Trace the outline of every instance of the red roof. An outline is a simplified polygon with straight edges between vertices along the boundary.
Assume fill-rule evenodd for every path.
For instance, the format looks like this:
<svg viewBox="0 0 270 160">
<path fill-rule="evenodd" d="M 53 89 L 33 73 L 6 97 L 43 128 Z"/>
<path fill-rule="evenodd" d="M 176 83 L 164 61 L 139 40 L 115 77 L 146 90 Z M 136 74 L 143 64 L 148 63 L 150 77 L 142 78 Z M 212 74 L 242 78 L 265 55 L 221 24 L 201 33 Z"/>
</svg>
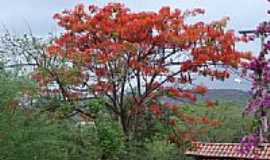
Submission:
<svg viewBox="0 0 270 160">
<path fill-rule="evenodd" d="M 225 159 L 223 158 L 230 159 L 247 159 L 266 160 L 270 160 L 270 143 L 264 143 L 259 145 L 259 147 L 253 147 L 251 151 L 247 154 L 244 154 L 240 153 L 241 144 L 237 143 L 208 143 L 194 142 L 193 141 L 192 146 L 189 150 L 187 150 L 185 154 L 189 156 L 201 157 L 210 158 L 216 158 Z"/>
</svg>

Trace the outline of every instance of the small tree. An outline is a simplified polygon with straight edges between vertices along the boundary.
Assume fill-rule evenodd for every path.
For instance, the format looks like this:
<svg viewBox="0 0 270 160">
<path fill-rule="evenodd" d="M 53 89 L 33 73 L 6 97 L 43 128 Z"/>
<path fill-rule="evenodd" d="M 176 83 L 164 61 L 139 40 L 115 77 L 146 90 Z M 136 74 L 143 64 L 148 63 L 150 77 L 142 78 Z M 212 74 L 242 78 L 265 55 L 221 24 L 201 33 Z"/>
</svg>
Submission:
<svg viewBox="0 0 270 160">
<path fill-rule="evenodd" d="M 78 5 L 72 10 L 67 10 L 54 16 L 60 26 L 64 28 L 65 32 L 48 47 L 48 52 L 49 56 L 61 60 L 62 63 L 58 69 L 62 76 L 62 85 L 58 87 L 63 91 L 62 97 L 69 101 L 79 98 L 93 96 L 101 96 L 105 97 L 106 105 L 120 121 L 124 132 L 127 136 L 131 132 L 136 132 L 136 128 L 141 125 L 139 119 L 140 116 L 150 110 L 157 118 L 164 114 L 164 108 L 170 110 L 183 120 L 191 121 L 190 117 L 182 113 L 178 113 L 177 108 L 171 105 L 160 103 L 159 98 L 162 95 L 180 98 L 185 98 L 196 102 L 196 97 L 193 93 L 203 93 L 207 91 L 206 87 L 192 84 L 193 77 L 197 75 L 206 76 L 210 76 L 212 80 L 217 79 L 223 80 L 229 77 L 228 69 L 221 66 L 234 67 L 235 69 L 239 65 L 241 58 L 248 58 L 250 55 L 235 50 L 235 42 L 237 39 L 232 31 L 225 30 L 227 18 L 210 23 L 198 22 L 190 24 L 185 22 L 186 18 L 205 13 L 202 9 L 198 9 L 183 11 L 178 9 L 172 10 L 168 7 L 163 7 L 157 12 L 132 12 L 121 4 L 115 3 L 111 3 L 101 8 L 91 5 L 87 9 L 82 5 Z M 47 76 L 40 76 L 40 81 L 45 85 L 59 81 L 59 77 L 52 75 L 45 74 Z M 171 119 L 169 124 L 175 124 L 175 120 Z M 199 120 L 203 122 L 209 121 L 204 118 Z M 44 73 L 37 72 L 38 75 L 44 75 Z"/>
</svg>

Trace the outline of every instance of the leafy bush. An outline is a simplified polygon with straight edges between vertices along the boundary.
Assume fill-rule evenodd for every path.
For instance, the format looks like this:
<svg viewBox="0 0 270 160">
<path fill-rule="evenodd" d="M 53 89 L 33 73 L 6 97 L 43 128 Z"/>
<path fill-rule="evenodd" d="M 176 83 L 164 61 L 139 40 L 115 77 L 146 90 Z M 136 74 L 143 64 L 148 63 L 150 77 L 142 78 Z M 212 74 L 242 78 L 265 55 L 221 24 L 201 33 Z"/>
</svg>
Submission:
<svg viewBox="0 0 270 160">
<path fill-rule="evenodd" d="M 112 160 L 114 159 L 118 159 L 119 155 L 120 155 L 124 148 L 124 137 L 121 129 L 119 125 L 115 122 L 108 118 L 101 117 L 103 118 L 99 118 L 96 122 L 96 127 L 98 142 L 98 146 L 102 151 L 102 159 L 108 159 Z"/>
<path fill-rule="evenodd" d="M 155 160 L 182 160 L 182 158 L 180 155 L 180 151 L 176 145 L 175 144 L 171 144 L 166 141 L 167 140 L 161 139 L 156 138 L 154 141 L 152 141 L 146 142 L 145 147 L 148 153 L 148 159 Z"/>
<path fill-rule="evenodd" d="M 34 93 L 34 84 L 30 81 L 22 77 L 17 76 L 10 72 L 6 72 L 6 71 L 0 69 L 0 86 L 1 84 L 0 93 L 0 109 L 2 108 L 3 110 L 3 106 L 7 106 L 16 105 L 16 103 L 12 104 L 17 100 L 18 101 L 21 97 L 23 93 L 31 94 Z"/>
<path fill-rule="evenodd" d="M 168 142 L 164 136 L 156 136 L 151 139 L 146 140 L 142 141 L 130 141 L 125 144 L 125 149 L 123 153 L 120 158 L 120 159 L 141 160 L 146 160 L 144 159 L 151 160 L 182 160 L 189 159 L 189 158 L 184 156 L 183 152 L 174 144 Z"/>
<path fill-rule="evenodd" d="M 43 160 L 51 159 L 55 160 L 59 159 L 72 159 L 72 157 L 82 156 L 85 151 L 83 147 L 83 143 L 78 145 L 82 138 L 73 130 L 63 123 L 58 122 L 49 120 L 48 117 L 39 115 L 32 115 L 30 111 L 26 114 L 20 111 L 13 112 L 15 113 L 7 112 L 0 112 L 0 122 L 1 126 L 0 131 L 1 134 L 0 147 L 1 152 L 0 159 L 4 159 L 11 160 L 15 159 L 28 160 L 36 159 Z"/>
</svg>

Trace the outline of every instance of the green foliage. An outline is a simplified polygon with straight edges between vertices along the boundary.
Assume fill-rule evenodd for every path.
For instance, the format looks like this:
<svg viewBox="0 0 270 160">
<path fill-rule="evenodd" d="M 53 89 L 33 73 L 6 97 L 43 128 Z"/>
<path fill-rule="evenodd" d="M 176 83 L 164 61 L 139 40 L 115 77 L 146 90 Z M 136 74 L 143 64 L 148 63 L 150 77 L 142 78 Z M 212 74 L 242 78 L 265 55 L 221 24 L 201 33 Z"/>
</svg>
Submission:
<svg viewBox="0 0 270 160">
<path fill-rule="evenodd" d="M 124 148 L 124 136 L 120 127 L 119 124 L 107 117 L 107 118 L 103 116 L 101 117 L 99 117 L 96 122 L 96 128 L 98 141 L 98 145 L 99 147 L 102 151 L 102 159 L 108 159 L 112 160 L 114 159 L 118 159 L 118 157 L 123 150 Z"/>
<path fill-rule="evenodd" d="M 101 98 L 94 98 L 96 99 L 92 99 L 89 101 L 87 106 L 90 111 L 95 114 L 96 114 L 100 111 L 102 110 L 105 105 L 105 101 Z"/>
<path fill-rule="evenodd" d="M 243 108 L 241 105 L 230 102 L 220 102 L 218 105 L 213 108 L 208 108 L 205 104 L 201 103 L 194 105 L 188 105 L 181 109 L 187 113 L 202 116 L 206 116 L 210 119 L 215 119 L 220 121 L 222 123 L 218 126 L 213 128 L 209 128 L 207 134 L 203 134 L 199 135 L 199 140 L 203 141 L 212 142 L 234 142 L 238 143 L 243 135 L 245 135 L 249 133 L 253 130 L 254 123 L 251 119 L 247 117 L 243 117 L 242 112 Z M 194 127 L 203 128 L 204 126 L 197 125 L 195 126 L 191 126 Z"/>
<path fill-rule="evenodd" d="M 87 125 L 76 127 L 70 121 L 64 120 L 58 120 L 46 114 L 41 114 L 34 111 L 25 111 L 17 110 L 13 112 L 7 111 L 0 112 L 0 148 L 1 152 L 0 159 L 7 160 L 36 160 L 71 160 L 75 159 L 86 160 L 119 160 L 123 159 L 140 160 L 168 160 L 190 159 L 182 154 L 189 145 L 183 144 L 179 148 L 174 144 L 168 143 L 167 138 L 168 128 L 162 127 L 160 123 L 156 123 L 156 136 L 140 139 L 135 139 L 128 141 L 125 140 L 118 121 L 113 120 L 109 115 L 99 111 L 95 125 Z M 218 127 L 214 128 L 210 128 L 207 134 L 199 136 L 198 140 L 214 142 L 237 142 L 240 137 L 248 132 L 252 129 L 252 120 L 242 117 L 241 112 L 242 107 L 231 103 L 222 103 L 211 110 L 202 104 L 185 106 L 181 109 L 191 114 L 206 115 L 214 119 L 220 119 L 223 123 Z M 203 126 L 192 126 L 195 127 L 205 127 Z"/>
<path fill-rule="evenodd" d="M 23 93 L 28 93 L 26 94 L 30 95 L 35 93 L 35 84 L 31 81 L 30 81 L 23 77 L 15 76 L 13 73 L 2 70 L 0 70 L 0 110 L 3 109 L 4 106 L 10 106 L 12 103 L 13 102 L 17 100 L 21 97 Z"/>
<path fill-rule="evenodd" d="M 1 152 L 0 159 L 11 160 L 36 160 L 66 160 L 73 159 L 76 157 L 83 159 L 87 159 L 84 156 L 88 157 L 94 155 L 96 148 L 89 144 L 84 141 L 82 135 L 75 129 L 71 127 L 66 123 L 58 121 L 54 121 L 50 120 L 47 116 L 35 113 L 31 113 L 31 111 L 24 113 L 21 111 L 10 112 L 6 111 L 0 113 L 0 124 L 1 126 L 0 131 L 1 135 L 0 142 L 0 148 Z M 87 139 L 94 139 L 88 137 Z"/>
<path fill-rule="evenodd" d="M 182 160 L 182 157 L 180 156 L 180 152 L 175 144 L 171 144 L 166 141 L 166 140 L 158 138 L 155 139 L 155 140 L 147 142 L 145 145 L 147 151 L 148 159 L 155 160 Z"/>
<path fill-rule="evenodd" d="M 124 154 L 121 155 L 121 159 L 142 160 L 146 160 L 144 159 L 151 160 L 182 160 L 189 159 L 183 155 L 179 149 L 175 144 L 167 143 L 169 142 L 165 139 L 167 138 L 163 136 L 158 135 L 160 136 L 155 136 L 150 139 L 146 139 L 143 141 L 130 141 L 126 143 L 125 148 L 126 146 Z"/>
<path fill-rule="evenodd" d="M 69 160 L 78 159 L 82 160 L 113 159 L 118 159 L 119 156 L 123 147 L 123 137 L 120 129 L 116 123 L 107 119 L 102 119 L 97 123 L 95 127 L 82 126 L 79 128 L 68 121 L 58 120 L 47 115 L 32 111 L 25 111 L 15 110 L 14 112 L 6 111 L 0 112 L 0 148 L 1 152 L 0 159 L 4 160 Z"/>
</svg>

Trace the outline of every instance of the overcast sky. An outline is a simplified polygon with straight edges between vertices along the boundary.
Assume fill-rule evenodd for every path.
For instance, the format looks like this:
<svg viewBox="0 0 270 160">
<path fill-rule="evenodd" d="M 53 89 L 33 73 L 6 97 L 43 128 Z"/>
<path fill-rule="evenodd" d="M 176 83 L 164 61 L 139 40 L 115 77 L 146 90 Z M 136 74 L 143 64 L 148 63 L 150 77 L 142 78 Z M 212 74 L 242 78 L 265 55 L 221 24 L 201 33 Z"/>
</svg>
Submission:
<svg viewBox="0 0 270 160">
<path fill-rule="evenodd" d="M 206 15 L 198 17 L 198 19 L 207 21 L 219 19 L 225 16 L 229 16 L 230 18 L 229 28 L 232 28 L 236 30 L 253 29 L 260 22 L 268 19 L 266 12 L 269 7 L 270 10 L 270 2 L 268 5 L 267 0 L 115 0 L 111 1 L 105 0 L 0 0 L 0 23 L 13 32 L 17 34 L 28 33 L 28 26 L 30 26 L 32 31 L 35 35 L 44 36 L 50 32 L 55 33 L 61 32 L 53 20 L 52 17 L 55 13 L 63 11 L 65 9 L 69 9 L 73 7 L 78 3 L 93 4 L 93 3 L 100 6 L 104 5 L 109 2 L 121 2 L 123 3 L 132 10 L 137 11 L 147 10 L 156 11 L 162 6 L 170 6 L 174 8 L 186 9 L 191 8 L 198 7 L 206 9 Z M 257 42 L 253 44 L 239 46 L 240 49 L 247 49 L 255 52 L 258 51 L 258 47 Z M 248 85 L 240 85 L 231 81 L 229 83 L 231 88 L 237 88 L 246 89 Z M 219 87 L 223 88 L 224 84 L 222 83 L 215 83 L 214 87 Z"/>
</svg>

